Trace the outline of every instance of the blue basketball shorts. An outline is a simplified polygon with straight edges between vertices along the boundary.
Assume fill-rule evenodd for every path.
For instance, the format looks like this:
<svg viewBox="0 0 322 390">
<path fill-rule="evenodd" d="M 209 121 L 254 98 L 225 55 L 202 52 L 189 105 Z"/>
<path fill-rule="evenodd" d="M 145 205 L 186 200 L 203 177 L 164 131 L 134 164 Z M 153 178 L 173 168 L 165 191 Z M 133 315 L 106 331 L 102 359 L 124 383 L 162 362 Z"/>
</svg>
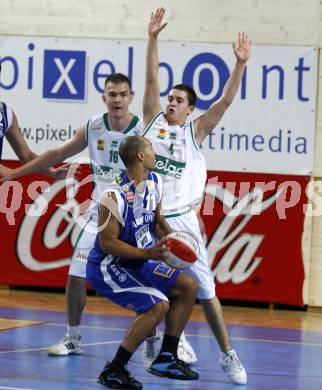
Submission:
<svg viewBox="0 0 322 390">
<path fill-rule="evenodd" d="M 94 289 L 114 303 L 139 313 L 144 313 L 150 309 L 159 302 L 164 301 L 168 301 L 167 294 L 175 282 L 181 271 L 167 266 L 162 263 L 153 261 L 148 261 L 138 268 L 121 267 L 110 261 L 112 256 L 108 256 L 99 264 L 89 261 L 87 262 L 86 275 L 88 281 Z"/>
</svg>

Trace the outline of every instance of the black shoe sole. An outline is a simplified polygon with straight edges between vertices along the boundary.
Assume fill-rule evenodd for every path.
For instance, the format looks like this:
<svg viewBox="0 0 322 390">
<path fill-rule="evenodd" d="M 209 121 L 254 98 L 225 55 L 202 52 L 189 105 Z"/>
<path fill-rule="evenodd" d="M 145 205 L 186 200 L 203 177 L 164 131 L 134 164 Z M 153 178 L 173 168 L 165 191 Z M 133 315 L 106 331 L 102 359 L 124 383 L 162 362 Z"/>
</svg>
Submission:
<svg viewBox="0 0 322 390">
<path fill-rule="evenodd" d="M 167 377 L 172 379 L 183 380 L 195 380 L 199 379 L 199 375 L 194 378 L 183 376 L 185 375 L 180 376 L 172 373 L 170 372 L 162 372 L 150 367 L 147 371 L 152 374 L 162 377 Z"/>
<path fill-rule="evenodd" d="M 129 389 L 133 390 L 138 390 L 143 388 L 143 386 L 139 387 L 128 386 L 124 385 L 117 384 L 112 382 L 108 382 L 104 380 L 99 377 L 97 379 L 97 383 L 98 383 L 109 388 L 116 389 L 122 389 L 124 390 Z"/>
</svg>

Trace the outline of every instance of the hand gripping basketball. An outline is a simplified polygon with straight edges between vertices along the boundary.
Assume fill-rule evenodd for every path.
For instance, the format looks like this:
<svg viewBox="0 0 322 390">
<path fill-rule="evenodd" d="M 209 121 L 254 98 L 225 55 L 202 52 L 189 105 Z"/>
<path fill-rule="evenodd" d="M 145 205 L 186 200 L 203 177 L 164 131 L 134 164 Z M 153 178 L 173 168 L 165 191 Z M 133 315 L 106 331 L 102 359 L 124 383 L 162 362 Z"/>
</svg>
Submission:
<svg viewBox="0 0 322 390">
<path fill-rule="evenodd" d="M 199 255 L 199 245 L 197 240 L 190 234 L 186 232 L 181 231 L 177 231 L 171 233 L 166 236 L 167 240 L 165 245 L 168 249 L 168 253 L 166 256 L 166 263 L 172 267 L 179 269 L 184 269 L 188 268 L 198 259 Z"/>
</svg>

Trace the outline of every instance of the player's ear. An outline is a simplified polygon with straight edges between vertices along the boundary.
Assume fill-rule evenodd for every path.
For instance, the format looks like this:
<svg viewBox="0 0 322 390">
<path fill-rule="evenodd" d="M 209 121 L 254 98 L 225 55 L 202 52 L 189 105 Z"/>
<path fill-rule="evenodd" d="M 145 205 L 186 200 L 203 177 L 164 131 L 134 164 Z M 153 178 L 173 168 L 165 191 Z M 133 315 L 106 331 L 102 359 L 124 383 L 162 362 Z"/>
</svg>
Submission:
<svg viewBox="0 0 322 390">
<path fill-rule="evenodd" d="M 189 105 L 188 108 L 188 115 L 189 115 L 194 111 L 195 107 L 194 105 Z"/>
<path fill-rule="evenodd" d="M 142 152 L 138 152 L 137 155 L 137 159 L 138 157 L 139 161 L 143 161 L 144 159 L 144 153 Z"/>
</svg>

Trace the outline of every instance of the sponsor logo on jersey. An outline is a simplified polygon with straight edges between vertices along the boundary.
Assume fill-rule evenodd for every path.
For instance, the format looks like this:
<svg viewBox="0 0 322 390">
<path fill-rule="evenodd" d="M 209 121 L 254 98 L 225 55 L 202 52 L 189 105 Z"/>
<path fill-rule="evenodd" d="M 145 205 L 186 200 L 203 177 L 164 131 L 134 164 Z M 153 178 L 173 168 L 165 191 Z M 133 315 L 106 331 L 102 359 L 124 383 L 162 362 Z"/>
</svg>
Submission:
<svg viewBox="0 0 322 390">
<path fill-rule="evenodd" d="M 168 131 L 167 133 L 167 130 L 162 128 L 163 129 L 160 129 L 158 134 L 157 137 L 158 138 L 162 140 L 164 140 L 167 135 Z"/>
<path fill-rule="evenodd" d="M 90 128 L 91 132 L 97 132 L 101 130 L 101 127 L 99 126 L 95 126 L 97 127 L 92 127 Z"/>
<path fill-rule="evenodd" d="M 105 146 L 105 144 L 104 140 L 98 139 L 97 142 L 97 149 L 100 150 L 104 150 Z"/>
<path fill-rule="evenodd" d="M 153 222 L 154 218 L 154 213 L 150 212 L 152 213 L 148 213 L 144 215 L 144 220 L 146 223 L 150 223 Z"/>
<path fill-rule="evenodd" d="M 106 176 L 109 172 L 109 175 L 107 175 L 111 178 L 110 182 L 112 182 L 114 179 L 114 177 L 111 171 L 114 169 L 111 167 L 101 165 L 97 166 L 92 164 L 91 166 L 92 168 L 93 174 L 99 176 Z M 119 172 L 117 171 L 116 173 L 118 174 Z"/>
<path fill-rule="evenodd" d="M 173 268 L 168 267 L 162 264 L 160 264 L 154 269 L 153 273 L 159 276 L 165 277 L 167 278 L 171 278 L 171 277 L 175 271 L 175 269 Z"/>
<path fill-rule="evenodd" d="M 111 145 L 112 149 L 114 146 L 114 148 L 118 148 L 118 141 L 114 140 L 113 140 Z"/>
<path fill-rule="evenodd" d="M 153 193 L 154 191 L 155 193 L 155 182 L 152 180 L 148 180 L 147 183 L 147 185 L 149 192 Z"/>
<path fill-rule="evenodd" d="M 126 199 L 129 204 L 133 204 L 134 202 L 135 196 L 134 192 L 130 191 L 126 193 Z"/>
<path fill-rule="evenodd" d="M 88 253 L 80 252 L 82 251 L 77 251 L 76 254 L 76 256 L 75 256 L 77 260 L 83 261 L 87 261 Z"/>
<path fill-rule="evenodd" d="M 123 273 L 119 275 L 119 280 L 121 283 L 126 281 L 127 277 L 125 273 L 124 275 Z"/>
<path fill-rule="evenodd" d="M 179 179 L 182 177 L 186 164 L 186 163 L 173 160 L 163 156 L 157 155 L 156 156 L 156 160 L 157 158 L 156 164 L 155 171 L 160 174 L 163 175 L 167 175 Z"/>
<path fill-rule="evenodd" d="M 177 135 L 176 132 L 170 132 L 170 138 L 169 136 L 170 140 L 176 140 Z"/>
<path fill-rule="evenodd" d="M 121 186 L 121 187 L 124 192 L 128 192 L 130 188 L 130 185 L 129 184 L 125 184 Z"/>
</svg>

